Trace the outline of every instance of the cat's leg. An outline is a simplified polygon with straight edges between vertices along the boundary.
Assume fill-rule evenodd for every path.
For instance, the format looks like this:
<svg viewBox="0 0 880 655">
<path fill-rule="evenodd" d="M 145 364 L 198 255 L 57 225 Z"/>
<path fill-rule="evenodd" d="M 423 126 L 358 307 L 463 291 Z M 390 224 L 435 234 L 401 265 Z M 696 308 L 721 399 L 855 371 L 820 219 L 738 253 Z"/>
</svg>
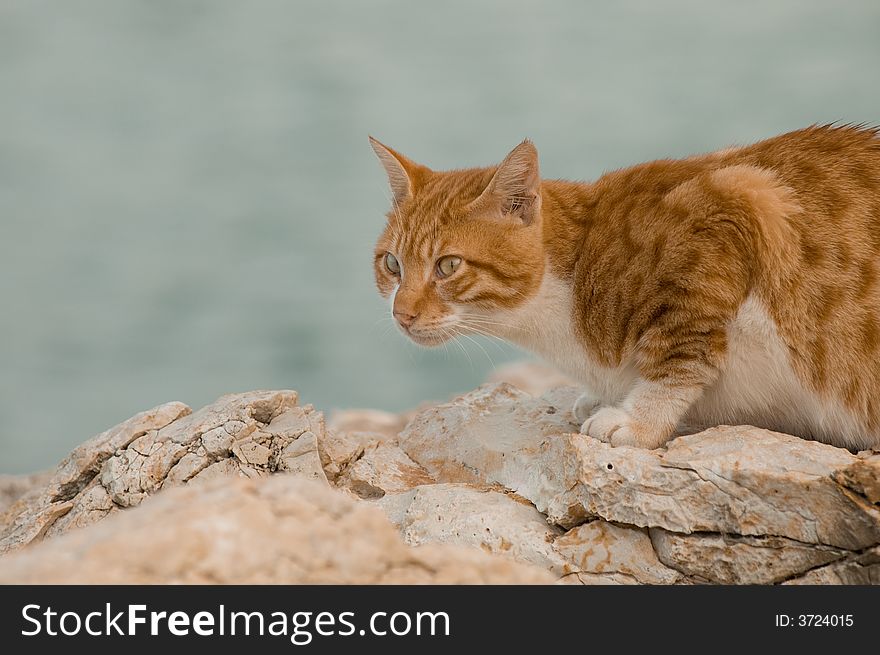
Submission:
<svg viewBox="0 0 880 655">
<path fill-rule="evenodd" d="M 600 398 L 592 392 L 587 390 L 582 393 L 573 406 L 573 413 L 577 423 L 583 425 L 601 403 Z"/>
<path fill-rule="evenodd" d="M 674 436 L 681 421 L 707 388 L 719 378 L 727 357 L 727 327 L 745 294 L 742 288 L 723 280 L 710 290 L 714 295 L 711 303 L 703 299 L 709 294 L 698 281 L 687 294 L 684 286 L 675 287 L 677 293 L 661 296 L 662 306 L 649 314 L 651 318 L 638 340 L 633 356 L 638 365 L 639 377 L 620 402 L 611 407 L 602 407 L 594 411 L 582 426 L 581 432 L 615 445 L 628 445 L 651 449 L 660 447 Z"/>
<path fill-rule="evenodd" d="M 736 298 L 724 303 L 703 303 L 696 305 L 691 301 L 698 291 L 694 291 L 690 297 L 680 294 L 667 296 L 661 309 L 651 314 L 651 319 L 638 340 L 633 356 L 639 374 L 620 402 L 596 409 L 584 423 L 581 432 L 615 445 L 628 445 L 651 449 L 660 447 L 675 435 L 679 425 L 705 390 L 718 380 L 727 358 L 727 326 L 735 312 Z"/>
<path fill-rule="evenodd" d="M 617 446 L 626 445 L 652 449 L 660 447 L 675 435 L 679 422 L 702 393 L 703 386 L 677 386 L 645 380 L 641 380 L 618 407 L 602 407 L 597 409 L 583 423 L 581 432 Z"/>
<path fill-rule="evenodd" d="M 665 310 L 656 316 L 639 340 L 635 355 L 639 370 L 639 378 L 620 403 L 613 407 L 598 408 L 583 425 L 581 432 L 615 445 L 628 445 L 651 449 L 660 447 L 675 435 L 678 425 L 707 388 L 719 378 L 727 357 L 727 325 L 734 312 L 732 302 L 724 306 L 704 304 L 700 306 L 685 305 L 680 310 L 670 297 Z"/>
</svg>

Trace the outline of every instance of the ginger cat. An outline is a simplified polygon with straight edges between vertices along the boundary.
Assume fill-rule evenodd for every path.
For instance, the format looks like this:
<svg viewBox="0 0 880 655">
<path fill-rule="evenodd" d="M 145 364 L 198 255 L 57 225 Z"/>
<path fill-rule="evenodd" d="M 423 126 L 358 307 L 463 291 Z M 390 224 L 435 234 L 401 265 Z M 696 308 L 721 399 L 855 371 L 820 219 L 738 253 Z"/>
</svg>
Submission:
<svg viewBox="0 0 880 655">
<path fill-rule="evenodd" d="M 496 167 L 436 172 L 371 139 L 371 144 L 388 174 L 394 203 L 374 254 L 377 289 L 391 301 L 397 325 L 415 342 L 431 347 L 459 334 L 486 333 L 508 340 L 549 360 L 588 388 L 574 408 L 584 433 L 612 444 L 658 448 L 678 433 L 721 424 L 749 424 L 853 449 L 880 448 L 880 140 L 877 130 L 848 126 L 815 126 L 750 145 L 677 160 L 660 160 L 605 174 L 592 184 L 540 179 L 536 146 L 524 140 Z"/>
</svg>

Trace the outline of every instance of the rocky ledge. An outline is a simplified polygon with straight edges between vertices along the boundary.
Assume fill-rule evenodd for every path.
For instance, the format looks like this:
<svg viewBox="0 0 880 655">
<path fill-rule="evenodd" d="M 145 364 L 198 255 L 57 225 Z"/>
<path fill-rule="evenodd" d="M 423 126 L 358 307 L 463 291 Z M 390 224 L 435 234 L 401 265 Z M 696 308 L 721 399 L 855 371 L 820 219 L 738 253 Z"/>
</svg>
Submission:
<svg viewBox="0 0 880 655">
<path fill-rule="evenodd" d="M 756 428 L 723 426 L 677 438 L 658 451 L 610 446 L 578 433 L 570 409 L 579 391 L 554 374 L 530 363 L 507 369 L 495 381 L 450 401 L 401 416 L 369 410 L 342 411 L 328 423 L 311 405 L 300 406 L 294 391 L 259 391 L 225 396 L 194 413 L 182 403 L 170 402 L 137 415 L 77 447 L 52 473 L 23 477 L 0 476 L 0 498 L 6 506 L 0 522 L 0 583 L 32 582 L 525 583 L 636 584 L 880 584 L 880 452 L 857 453 Z"/>
</svg>

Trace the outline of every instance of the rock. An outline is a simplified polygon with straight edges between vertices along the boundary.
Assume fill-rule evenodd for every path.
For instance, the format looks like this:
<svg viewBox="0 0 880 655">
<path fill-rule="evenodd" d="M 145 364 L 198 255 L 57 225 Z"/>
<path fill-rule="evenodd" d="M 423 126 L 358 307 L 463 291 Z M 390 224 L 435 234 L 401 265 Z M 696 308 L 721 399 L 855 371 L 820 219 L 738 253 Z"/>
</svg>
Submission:
<svg viewBox="0 0 880 655">
<path fill-rule="evenodd" d="M 220 478 L 224 478 L 242 475 L 241 463 L 232 459 L 222 459 L 206 467 L 200 468 L 196 474 L 186 481 L 190 484 L 199 484 Z"/>
<path fill-rule="evenodd" d="M 26 494 L 36 489 L 44 486 L 48 482 L 52 474 L 51 470 L 37 473 L 18 475 L 0 474 L 0 516 L 6 512 L 12 505 Z"/>
<path fill-rule="evenodd" d="M 469 546 L 490 553 L 502 555 L 546 569 L 558 577 L 572 571 L 566 560 L 553 549 L 553 540 L 563 531 L 547 524 L 543 517 L 531 504 L 502 493 L 461 484 L 434 484 L 419 487 L 404 493 L 387 495 L 378 503 L 394 524 L 398 526 L 406 543 L 415 546 L 432 543 Z"/>
<path fill-rule="evenodd" d="M 386 495 L 378 504 L 400 530 L 405 542 L 411 545 L 433 543 L 465 545 L 539 566 L 568 582 L 575 581 L 585 584 L 672 584 L 684 580 L 685 575 L 659 562 L 646 530 L 616 526 L 601 520 L 595 520 L 564 533 L 560 528 L 546 524 L 543 516 L 528 501 L 497 491 L 458 483 L 425 485 L 404 493 Z"/>
<path fill-rule="evenodd" d="M 76 506 L 76 498 L 90 483 L 108 460 L 118 450 L 129 447 L 131 443 L 147 434 L 152 434 L 176 420 L 189 414 L 191 409 L 181 403 L 173 402 L 142 412 L 87 441 L 72 451 L 52 473 L 47 483 L 27 494 L 9 508 L 3 518 L 3 523 L 0 527 L 0 554 L 40 539 L 58 518 L 66 514 Z"/>
<path fill-rule="evenodd" d="M 292 391 L 255 391 L 224 396 L 195 413 L 181 403 L 168 403 L 137 415 L 81 445 L 57 467 L 46 486 L 10 507 L 0 532 L 0 553 L 10 551 L 49 535 L 55 535 L 74 527 L 84 527 L 122 508 L 135 506 L 160 489 L 223 476 L 257 477 L 276 471 L 293 471 L 326 482 L 317 447 L 325 431 L 322 416 L 310 406 L 297 407 L 297 393 Z"/>
<path fill-rule="evenodd" d="M 568 528 L 595 517 L 640 527 L 656 527 L 687 534 L 700 531 L 761 536 L 782 536 L 806 543 L 835 546 L 855 551 L 880 542 L 880 511 L 833 480 L 832 473 L 859 460 L 843 449 L 751 427 L 720 427 L 672 440 L 666 449 L 650 451 L 628 447 L 614 447 L 581 434 L 560 434 L 567 419 L 564 407 L 553 411 L 549 404 L 503 384 L 483 387 L 452 402 L 429 409 L 415 417 L 398 438 L 402 449 L 439 481 L 463 481 L 479 484 L 499 484 L 528 499 L 553 522 Z"/>
<path fill-rule="evenodd" d="M 361 498 L 380 498 L 388 493 L 399 493 L 421 485 L 430 484 L 434 481 L 422 467 L 414 462 L 397 446 L 386 443 L 370 445 L 349 469 L 343 479 L 337 483 L 350 489 Z"/>
<path fill-rule="evenodd" d="M 555 540 L 553 549 L 571 563 L 576 577 L 582 584 L 672 584 L 682 581 L 684 576 L 677 570 L 667 567 L 658 559 L 646 530 L 620 526 L 598 519 L 574 528 Z"/>
<path fill-rule="evenodd" d="M 79 494 L 76 503 L 72 503 L 71 510 L 57 517 L 46 529 L 42 537 L 47 538 L 63 533 L 70 529 L 82 527 L 89 525 L 114 513 L 120 509 L 113 501 L 104 487 L 100 485 L 98 479 L 94 478 L 90 484 Z"/>
<path fill-rule="evenodd" d="M 573 389 L 558 389 L 536 399 L 506 384 L 485 386 L 448 403 L 430 408 L 415 416 L 398 438 L 401 448 L 439 482 L 463 482 L 480 486 L 500 486 L 529 500 L 555 524 L 572 530 L 554 540 L 555 548 L 581 569 L 568 575 L 586 583 L 773 583 L 792 580 L 804 575 L 829 581 L 873 579 L 875 564 L 858 558 L 860 550 L 880 543 L 880 514 L 874 506 L 877 456 L 867 453 L 857 457 L 842 449 L 750 427 L 720 427 L 672 440 L 667 448 L 654 451 L 612 447 L 580 434 L 566 434 L 576 429 L 570 411 Z M 603 571 L 597 552 L 612 553 Z M 589 557 L 578 556 L 573 544 L 582 542 Z"/>
<path fill-rule="evenodd" d="M 540 396 L 555 388 L 576 386 L 576 382 L 553 367 L 545 363 L 537 361 L 525 361 L 507 364 L 496 368 L 490 375 L 487 381 L 491 383 L 507 383 L 533 396 Z"/>
<path fill-rule="evenodd" d="M 868 451 L 860 455 L 859 459 L 834 473 L 835 481 L 865 497 L 867 501 L 876 505 L 880 503 L 880 454 Z"/>
<path fill-rule="evenodd" d="M 168 581 L 376 581 L 407 582 L 531 580 L 589 584 L 880 584 L 880 453 L 858 453 L 747 426 L 724 426 L 676 438 L 657 451 L 611 446 L 580 434 L 571 410 L 581 390 L 571 385 L 547 388 L 559 380 L 520 367 L 530 393 L 506 383 L 490 384 L 445 403 L 404 415 L 360 410 L 338 413 L 326 429 L 321 412 L 299 405 L 293 391 L 260 391 L 226 396 L 194 413 L 181 403 L 168 403 L 138 415 L 83 444 L 46 477 L 10 482 L 10 507 L 0 519 L 0 554 L 32 543 L 26 552 L 0 559 L 0 580 Z M 383 511 L 399 529 L 401 539 L 381 515 Z M 92 563 L 76 571 L 77 556 Z M 271 557 L 277 558 L 278 573 L 272 578 Z M 99 572 L 101 557 L 106 558 L 106 573 Z M 27 553 L 52 553 L 28 560 Z"/>
<path fill-rule="evenodd" d="M 292 440 L 289 444 L 283 447 L 277 459 L 277 470 L 299 473 L 313 479 L 326 481 L 317 448 L 318 438 L 314 431 L 308 430 Z M 248 463 L 263 467 L 268 466 L 273 455 L 272 450 L 266 446 L 259 446 L 263 449 L 255 455 L 250 455 L 251 459 L 242 459 Z"/>
<path fill-rule="evenodd" d="M 854 554 L 844 560 L 811 570 L 801 576 L 785 582 L 785 584 L 791 584 L 876 585 L 880 584 L 880 547 L 875 547 L 863 553 Z"/>
<path fill-rule="evenodd" d="M 537 399 L 505 383 L 484 386 L 451 401 L 428 409 L 416 415 L 398 437 L 400 447 L 440 482 L 465 482 L 485 485 L 500 484 L 518 493 L 520 489 L 546 486 L 549 494 L 558 491 L 564 473 L 562 467 L 536 469 L 535 465 L 552 442 L 561 442 L 560 435 L 578 429 L 570 410 L 541 398 Z M 535 501 L 527 493 L 520 493 L 531 500 Z"/>
<path fill-rule="evenodd" d="M 376 446 L 389 438 L 385 434 L 375 432 L 339 431 L 327 429 L 323 440 L 318 443 L 321 462 L 328 480 L 335 482 L 343 472 L 362 456 L 367 448 Z M 393 440 L 396 444 L 396 434 Z"/>
<path fill-rule="evenodd" d="M 777 535 L 812 544 L 824 544 L 852 549 L 864 548 L 880 541 L 880 511 L 850 494 L 832 479 L 836 470 L 850 466 L 857 458 L 844 449 L 756 428 L 723 426 L 673 440 L 661 460 L 662 466 L 683 471 L 703 490 L 702 495 L 692 497 L 692 503 L 699 512 L 694 512 L 694 529 L 749 535 Z"/>
<path fill-rule="evenodd" d="M 723 534 L 698 534 L 686 535 L 670 532 L 654 527 L 650 532 L 652 544 L 661 562 L 676 570 L 703 580 L 720 584 L 771 584 L 781 582 L 811 569 L 845 557 L 848 551 L 812 544 L 807 544 L 780 537 L 747 537 Z"/>
<path fill-rule="evenodd" d="M 379 509 L 354 500 L 318 482 L 291 475 L 276 475 L 269 479 L 226 479 L 168 490 L 134 508 L 83 529 L 77 530 L 0 559 L 0 583 L 107 584 L 203 583 L 300 584 L 383 584 L 548 583 L 554 578 L 537 568 L 490 556 L 473 549 L 439 545 L 411 548 L 405 545 Z"/>
<path fill-rule="evenodd" d="M 118 451 L 182 418 L 191 414 L 190 408 L 180 402 L 171 402 L 141 413 L 100 434 L 73 450 L 69 456 L 58 465 L 50 481 L 48 490 L 52 493 L 52 501 L 70 500 L 85 487 L 98 472 L 106 461 Z"/>
</svg>

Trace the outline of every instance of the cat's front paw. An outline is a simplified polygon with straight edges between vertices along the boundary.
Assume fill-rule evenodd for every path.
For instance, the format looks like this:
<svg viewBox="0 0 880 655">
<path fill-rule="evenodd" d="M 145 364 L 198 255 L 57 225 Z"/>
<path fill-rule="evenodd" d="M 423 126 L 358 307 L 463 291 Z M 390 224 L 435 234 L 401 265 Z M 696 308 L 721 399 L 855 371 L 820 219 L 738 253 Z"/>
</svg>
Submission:
<svg viewBox="0 0 880 655">
<path fill-rule="evenodd" d="M 616 434 L 622 430 L 626 430 L 632 418 L 623 410 L 613 407 L 601 407 L 592 413 L 583 423 L 580 430 L 582 434 L 585 434 L 605 442 L 614 444 L 612 439 Z"/>
<path fill-rule="evenodd" d="M 580 432 L 615 446 L 632 446 L 649 449 L 659 448 L 665 441 L 647 426 L 636 423 L 629 414 L 621 409 L 613 407 L 602 407 L 595 411 L 583 424 Z"/>
</svg>

